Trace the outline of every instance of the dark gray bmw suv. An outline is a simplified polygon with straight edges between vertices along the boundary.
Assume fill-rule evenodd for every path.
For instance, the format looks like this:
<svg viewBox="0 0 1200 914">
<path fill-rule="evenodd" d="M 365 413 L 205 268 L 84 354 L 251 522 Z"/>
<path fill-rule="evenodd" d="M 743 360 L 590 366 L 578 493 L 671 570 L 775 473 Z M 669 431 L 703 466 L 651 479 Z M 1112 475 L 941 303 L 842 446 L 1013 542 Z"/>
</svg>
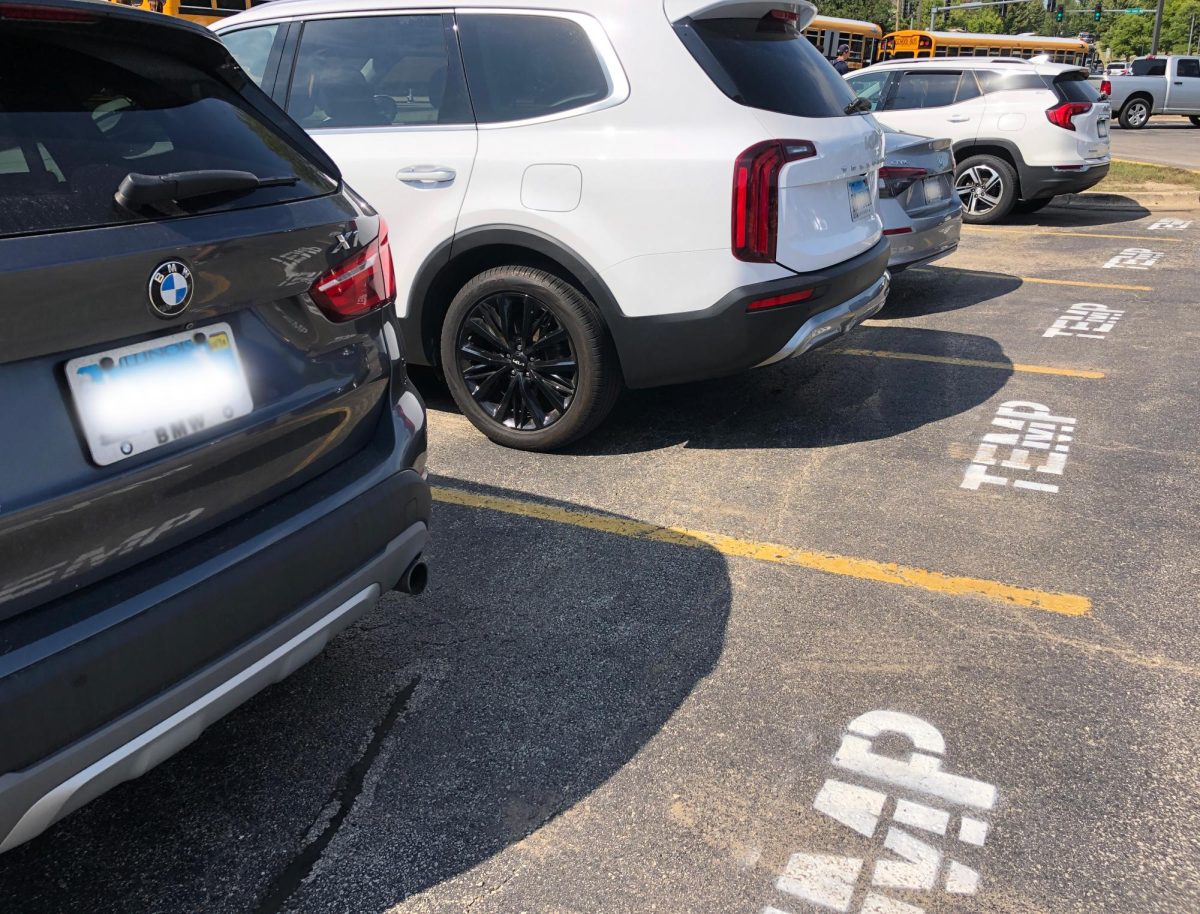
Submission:
<svg viewBox="0 0 1200 914">
<path fill-rule="evenodd" d="M 386 224 L 344 185 L 335 164 L 254 85 L 210 32 L 185 22 L 104 2 L 0 2 L 0 851 L 19 844 L 117 783 L 135 777 L 186 745 L 212 722 L 262 688 L 288 675 L 391 588 L 421 591 L 431 498 L 425 477 L 425 406 L 408 381 L 393 305 L 394 282 Z"/>
</svg>

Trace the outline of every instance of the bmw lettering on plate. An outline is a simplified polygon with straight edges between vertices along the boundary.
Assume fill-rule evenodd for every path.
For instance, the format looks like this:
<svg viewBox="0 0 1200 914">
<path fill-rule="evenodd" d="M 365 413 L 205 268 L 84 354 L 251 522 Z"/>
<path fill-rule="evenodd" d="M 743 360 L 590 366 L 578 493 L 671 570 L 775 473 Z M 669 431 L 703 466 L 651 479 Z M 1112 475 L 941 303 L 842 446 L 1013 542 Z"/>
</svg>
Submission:
<svg viewBox="0 0 1200 914">
<path fill-rule="evenodd" d="M 96 464 L 106 466 L 250 414 L 253 402 L 230 324 L 220 323 L 70 360 L 66 366 L 66 377 L 91 455 Z"/>
<path fill-rule="evenodd" d="M 853 222 L 872 215 L 874 211 L 874 206 L 871 193 L 866 180 L 862 178 L 855 178 L 848 182 L 850 212 Z"/>
</svg>

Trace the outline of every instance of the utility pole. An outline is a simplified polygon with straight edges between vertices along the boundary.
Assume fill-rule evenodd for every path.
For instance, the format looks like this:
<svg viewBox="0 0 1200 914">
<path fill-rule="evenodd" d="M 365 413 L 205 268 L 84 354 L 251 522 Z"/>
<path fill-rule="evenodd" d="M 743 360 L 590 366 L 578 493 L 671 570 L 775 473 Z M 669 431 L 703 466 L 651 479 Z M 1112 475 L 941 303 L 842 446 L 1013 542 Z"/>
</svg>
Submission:
<svg viewBox="0 0 1200 914">
<path fill-rule="evenodd" d="M 903 0 L 896 0 L 896 8 L 895 27 L 894 31 L 899 31 L 901 26 L 902 4 Z"/>
<path fill-rule="evenodd" d="M 1188 41 L 1188 47 L 1187 54 L 1191 56 L 1192 50 L 1193 36 L 1195 28 L 1196 16 L 1194 12 L 1191 17 L 1191 21 L 1189 26 Z"/>
<path fill-rule="evenodd" d="M 1157 8 L 1154 25 L 1150 54 L 1155 55 L 1158 53 L 1159 44 L 1162 21 L 1164 13 L 1165 0 L 1158 0 Z"/>
</svg>

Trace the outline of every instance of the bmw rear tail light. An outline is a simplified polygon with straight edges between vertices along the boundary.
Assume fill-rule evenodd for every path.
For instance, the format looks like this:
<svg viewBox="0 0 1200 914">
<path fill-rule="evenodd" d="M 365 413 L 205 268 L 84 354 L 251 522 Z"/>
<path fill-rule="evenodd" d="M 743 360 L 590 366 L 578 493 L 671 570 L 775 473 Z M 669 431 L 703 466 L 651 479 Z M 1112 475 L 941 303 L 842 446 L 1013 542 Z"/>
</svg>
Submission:
<svg viewBox="0 0 1200 914">
<path fill-rule="evenodd" d="M 880 189 L 880 197 L 893 198 L 898 197 L 916 182 L 928 176 L 928 172 L 925 168 L 913 167 L 898 167 L 884 166 L 879 169 Z"/>
<path fill-rule="evenodd" d="M 394 272 L 386 222 L 379 217 L 379 235 L 364 249 L 317 279 L 310 290 L 310 295 L 323 312 L 333 321 L 343 321 L 360 316 L 394 300 L 396 290 Z"/>
<path fill-rule="evenodd" d="M 1046 116 L 1051 123 L 1068 130 L 1075 131 L 1076 128 L 1071 119 L 1088 112 L 1093 108 L 1092 102 L 1063 102 L 1046 110 Z"/>
<path fill-rule="evenodd" d="M 757 144 L 744 151 L 736 160 L 733 187 L 732 250 L 735 257 L 744 262 L 770 263 L 776 260 L 778 224 L 779 177 L 783 167 L 789 163 L 816 156 L 814 143 L 803 140 L 773 140 Z"/>
</svg>

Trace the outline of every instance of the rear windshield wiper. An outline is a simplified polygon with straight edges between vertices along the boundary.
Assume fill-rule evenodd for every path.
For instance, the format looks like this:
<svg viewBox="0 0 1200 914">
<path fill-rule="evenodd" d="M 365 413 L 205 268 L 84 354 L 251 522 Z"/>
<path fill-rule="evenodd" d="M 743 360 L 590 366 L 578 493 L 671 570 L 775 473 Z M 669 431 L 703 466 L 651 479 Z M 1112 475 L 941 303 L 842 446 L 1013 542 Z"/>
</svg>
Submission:
<svg viewBox="0 0 1200 914">
<path fill-rule="evenodd" d="M 244 192 L 264 187 L 295 185 L 300 179 L 294 176 L 261 178 L 247 171 L 207 169 L 154 175 L 130 173 L 122 180 L 115 194 L 115 200 L 121 206 L 131 210 L 136 210 L 148 205 L 182 200 L 216 194 Z"/>
</svg>

